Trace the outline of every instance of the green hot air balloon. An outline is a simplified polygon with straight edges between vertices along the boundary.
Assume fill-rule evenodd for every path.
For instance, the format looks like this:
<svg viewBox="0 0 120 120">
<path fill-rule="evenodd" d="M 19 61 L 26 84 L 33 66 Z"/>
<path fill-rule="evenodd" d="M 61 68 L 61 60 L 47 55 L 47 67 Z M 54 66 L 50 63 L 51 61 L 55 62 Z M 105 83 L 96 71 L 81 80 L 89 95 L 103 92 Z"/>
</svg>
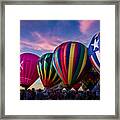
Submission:
<svg viewBox="0 0 120 120">
<path fill-rule="evenodd" d="M 82 44 L 78 42 L 74 42 L 70 41 L 71 42 L 67 42 L 63 43 L 57 47 L 54 51 L 53 60 L 53 64 L 55 68 L 63 82 L 66 86 L 67 88 L 71 88 L 74 84 L 78 83 L 78 79 L 82 72 L 86 64 L 87 56 L 87 48 Z"/>
<path fill-rule="evenodd" d="M 53 53 L 47 53 L 43 55 L 42 55 L 40 59 L 38 61 L 37 67 L 39 76 L 45 88 L 51 88 L 56 85 L 60 83 L 61 81 L 61 80 L 56 71 L 52 63 L 52 59 Z"/>
</svg>

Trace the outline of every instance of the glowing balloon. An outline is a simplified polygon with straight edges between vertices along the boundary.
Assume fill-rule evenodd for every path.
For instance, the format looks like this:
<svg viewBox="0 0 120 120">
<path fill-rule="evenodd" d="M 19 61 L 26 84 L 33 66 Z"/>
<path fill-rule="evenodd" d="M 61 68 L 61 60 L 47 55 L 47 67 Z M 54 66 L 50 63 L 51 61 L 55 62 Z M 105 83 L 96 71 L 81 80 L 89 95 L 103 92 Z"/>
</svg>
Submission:
<svg viewBox="0 0 120 120">
<path fill-rule="evenodd" d="M 38 70 L 39 76 L 42 82 L 44 87 L 46 88 L 50 88 L 56 85 L 61 82 L 61 80 L 56 71 L 54 67 L 53 68 L 52 57 L 53 53 L 46 53 L 48 54 L 44 54 L 43 57 L 42 55 L 38 62 L 37 68 Z"/>
<path fill-rule="evenodd" d="M 77 90 L 81 87 L 82 83 L 77 83 L 73 85 L 72 88 L 75 88 L 73 89 Z"/>
<path fill-rule="evenodd" d="M 76 84 L 78 81 L 78 79 L 86 64 L 87 56 L 87 49 L 83 44 L 76 42 L 66 42 L 62 44 L 55 49 L 53 57 L 53 62 L 54 66 L 60 77 L 63 81 L 64 84 L 68 87 L 72 87 L 72 85 Z"/>
<path fill-rule="evenodd" d="M 39 57 L 37 55 L 30 53 L 24 53 L 20 55 L 20 85 L 27 88 L 31 86 L 39 77 L 37 70 L 37 64 Z"/>
<path fill-rule="evenodd" d="M 98 72 L 100 72 L 100 33 L 96 33 L 93 37 L 89 46 L 88 51 L 89 58 L 93 66 L 96 70 Z"/>
</svg>

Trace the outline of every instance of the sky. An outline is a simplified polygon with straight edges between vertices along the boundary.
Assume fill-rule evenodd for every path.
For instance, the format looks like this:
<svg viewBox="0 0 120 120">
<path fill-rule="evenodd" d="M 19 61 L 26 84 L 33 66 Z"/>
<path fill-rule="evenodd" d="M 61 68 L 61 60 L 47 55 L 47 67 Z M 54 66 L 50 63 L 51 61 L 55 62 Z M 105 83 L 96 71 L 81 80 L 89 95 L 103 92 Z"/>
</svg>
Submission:
<svg viewBox="0 0 120 120">
<path fill-rule="evenodd" d="M 20 51 L 21 53 L 26 52 L 31 52 L 36 54 L 40 56 L 47 52 L 53 52 L 56 47 L 62 43 L 66 41 L 77 41 L 83 44 L 87 47 L 89 46 L 90 42 L 92 37 L 95 33 L 100 31 L 100 21 L 98 20 L 21 20 L 20 23 Z"/>
<path fill-rule="evenodd" d="M 41 56 L 47 52 L 53 52 L 56 47 L 62 43 L 66 41 L 77 41 L 83 44 L 87 47 L 89 46 L 91 39 L 95 33 L 100 31 L 100 21 L 98 20 L 21 20 L 20 23 L 20 53 L 23 53 L 28 52 L 36 54 L 40 57 Z M 35 81 L 31 87 L 30 85 L 30 89 L 33 87 L 37 89 L 38 87 L 43 88 L 41 81 L 39 79 Z"/>
</svg>

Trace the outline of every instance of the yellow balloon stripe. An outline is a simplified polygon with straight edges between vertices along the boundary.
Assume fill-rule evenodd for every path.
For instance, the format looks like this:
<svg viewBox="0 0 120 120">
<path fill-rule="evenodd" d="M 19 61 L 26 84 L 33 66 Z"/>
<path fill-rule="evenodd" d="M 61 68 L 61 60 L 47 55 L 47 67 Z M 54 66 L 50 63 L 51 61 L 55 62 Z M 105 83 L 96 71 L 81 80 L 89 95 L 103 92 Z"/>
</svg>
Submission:
<svg viewBox="0 0 120 120">
<path fill-rule="evenodd" d="M 37 66 L 38 75 L 40 76 L 40 71 L 38 65 Z"/>
<path fill-rule="evenodd" d="M 41 72 L 40 73 L 39 65 L 37 65 L 37 68 L 38 74 L 40 78 L 41 79 L 42 79 Z"/>
<path fill-rule="evenodd" d="M 60 80 L 60 78 L 58 78 L 55 82 L 54 80 L 54 85 L 56 85 Z"/>
<path fill-rule="evenodd" d="M 78 76 L 77 75 L 77 80 L 80 75 L 82 71 L 86 64 L 87 56 L 87 48 L 85 48 L 84 57 L 82 65 Z"/>
<path fill-rule="evenodd" d="M 49 78 L 49 81 L 52 73 L 52 69 L 51 71 L 52 67 L 52 63 L 51 62 L 49 74 L 48 80 Z"/>
<path fill-rule="evenodd" d="M 39 61 L 40 66 L 39 64 L 40 67 L 41 79 L 43 79 L 42 67 L 41 63 Z"/>
<path fill-rule="evenodd" d="M 45 59 L 44 62 L 44 79 L 46 79 L 46 60 L 47 56 L 43 59 Z"/>
<path fill-rule="evenodd" d="M 56 77 L 57 77 L 57 73 L 55 73 L 54 78 L 53 77 L 52 81 L 53 83 Z"/>
<path fill-rule="evenodd" d="M 72 43 L 71 45 L 70 52 L 69 61 L 68 74 L 68 82 L 70 85 L 71 79 L 72 81 L 72 76 L 73 66 L 74 54 L 75 44 Z"/>
</svg>

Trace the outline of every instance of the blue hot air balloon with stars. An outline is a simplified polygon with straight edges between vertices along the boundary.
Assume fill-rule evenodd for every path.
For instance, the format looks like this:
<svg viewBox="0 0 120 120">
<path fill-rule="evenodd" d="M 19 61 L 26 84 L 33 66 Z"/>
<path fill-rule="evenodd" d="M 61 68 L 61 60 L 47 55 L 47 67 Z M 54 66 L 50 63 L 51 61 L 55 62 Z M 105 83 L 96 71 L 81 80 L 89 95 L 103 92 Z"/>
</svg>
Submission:
<svg viewBox="0 0 120 120">
<path fill-rule="evenodd" d="M 88 49 L 88 53 L 90 61 L 93 66 L 98 73 L 100 72 L 100 32 L 97 33 L 93 36 Z"/>
</svg>

